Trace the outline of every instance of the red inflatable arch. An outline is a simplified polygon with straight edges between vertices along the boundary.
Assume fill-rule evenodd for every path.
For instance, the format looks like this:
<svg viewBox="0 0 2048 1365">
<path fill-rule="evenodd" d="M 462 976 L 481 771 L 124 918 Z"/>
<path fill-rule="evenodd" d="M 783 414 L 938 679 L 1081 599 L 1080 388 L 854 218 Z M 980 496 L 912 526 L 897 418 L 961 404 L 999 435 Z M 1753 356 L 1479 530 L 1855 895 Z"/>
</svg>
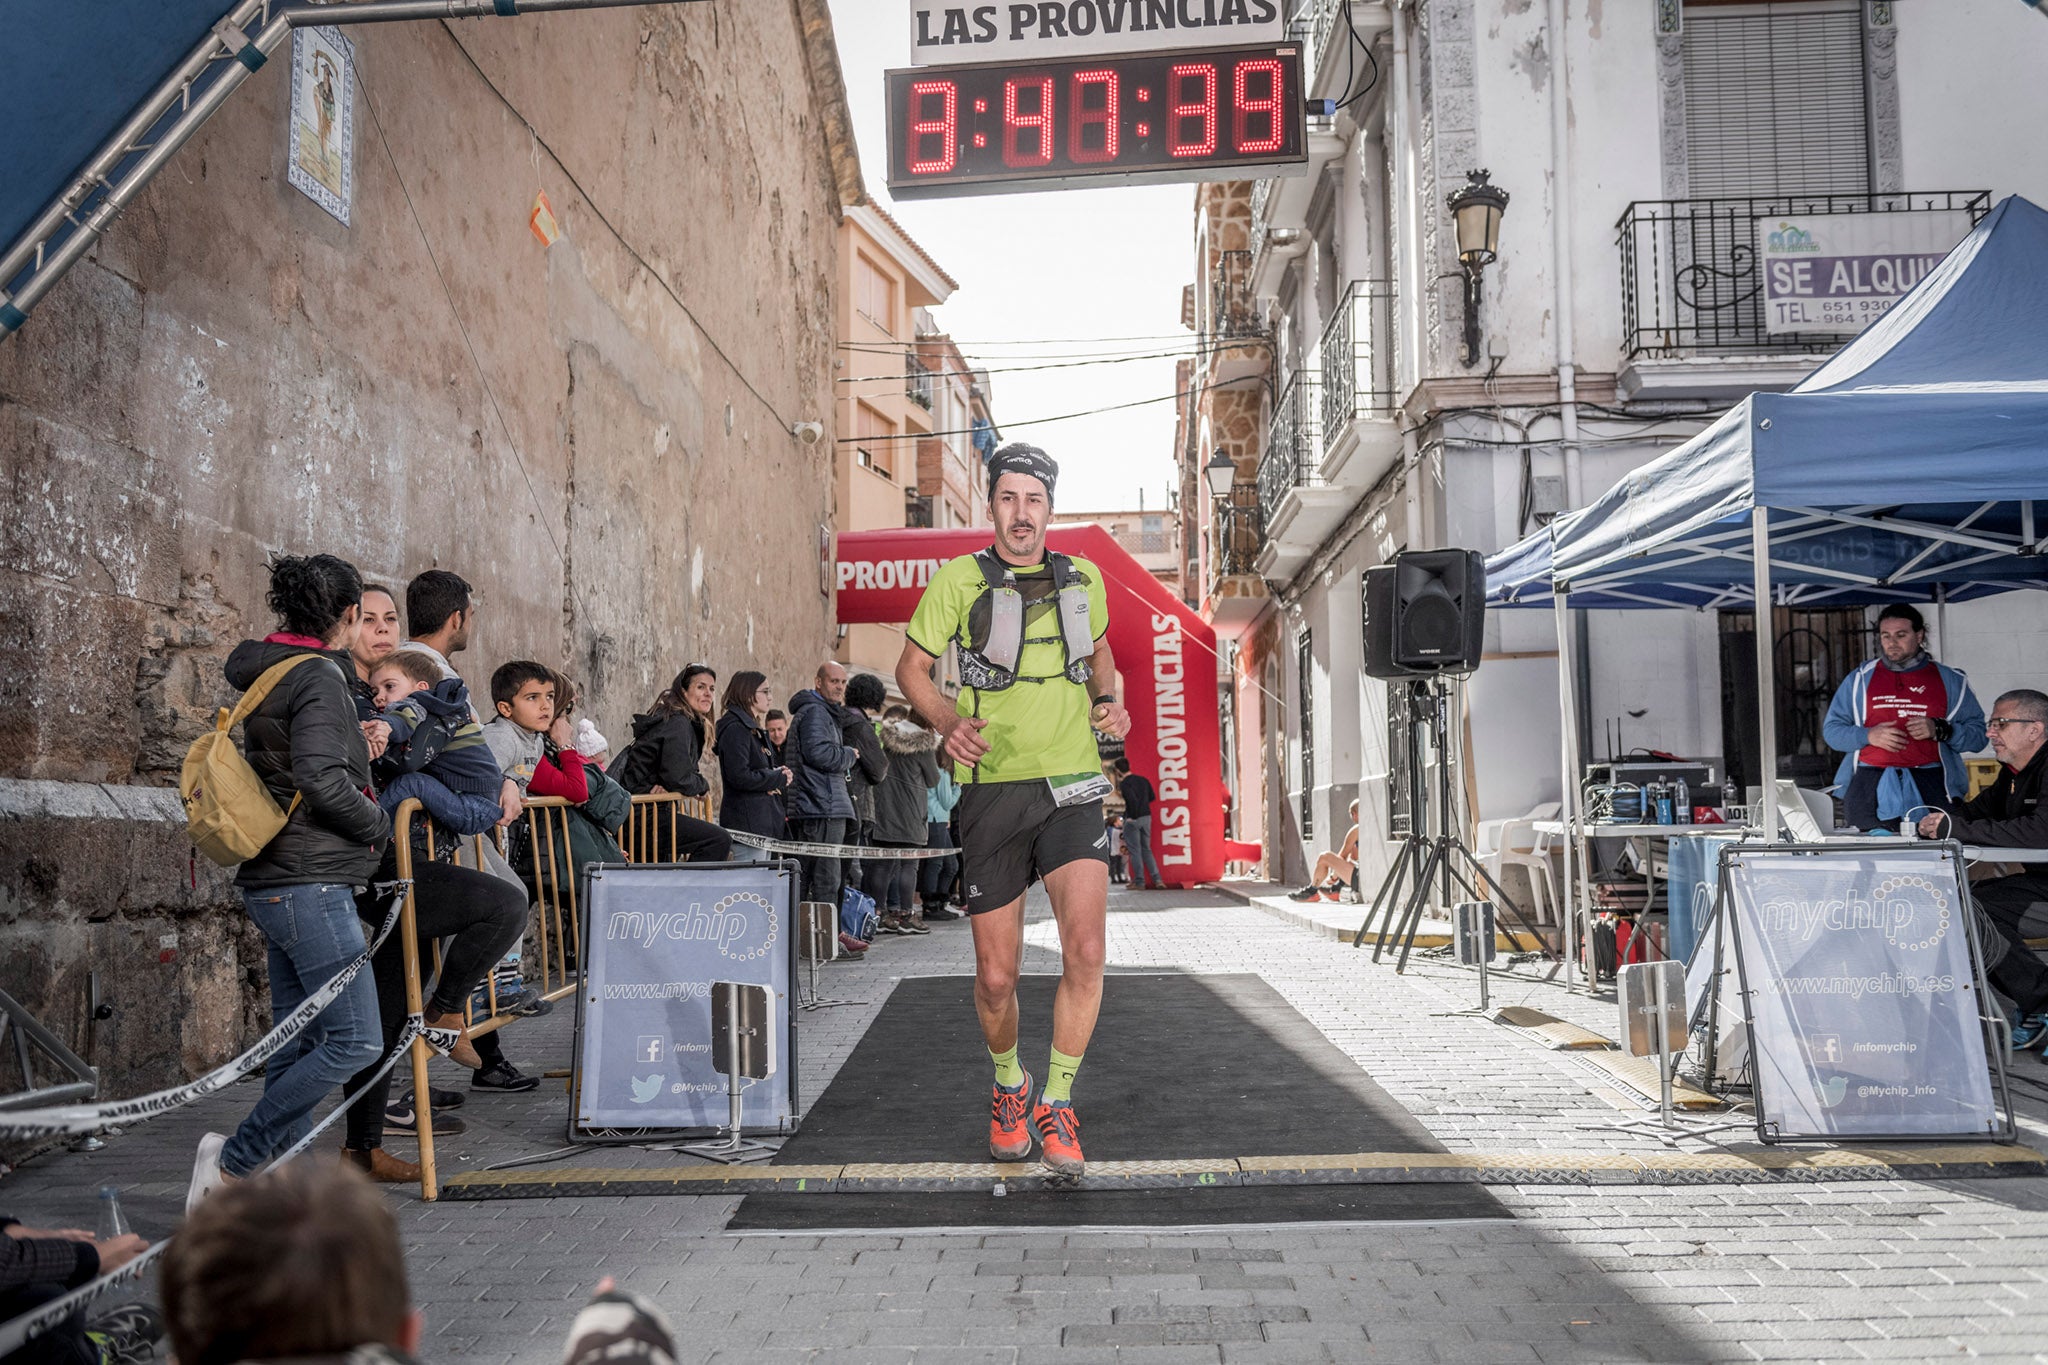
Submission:
<svg viewBox="0 0 2048 1365">
<path fill-rule="evenodd" d="M 1211 627 L 1168 591 L 1099 525 L 1054 526 L 1047 537 L 1052 548 L 1093 561 L 1103 572 L 1110 615 L 1108 637 L 1120 675 L 1121 696 L 1134 721 L 1124 747 L 1133 771 L 1151 779 L 1158 791 L 1151 841 L 1166 883 L 1182 887 L 1221 878 L 1226 860 L 1259 860 L 1260 846 L 1226 840 L 1220 758 L 1216 641 Z M 989 547 L 992 532 L 986 529 L 907 529 L 840 533 L 837 543 L 837 613 L 841 624 L 902 624 L 909 620 L 932 574 L 947 560 Z"/>
</svg>

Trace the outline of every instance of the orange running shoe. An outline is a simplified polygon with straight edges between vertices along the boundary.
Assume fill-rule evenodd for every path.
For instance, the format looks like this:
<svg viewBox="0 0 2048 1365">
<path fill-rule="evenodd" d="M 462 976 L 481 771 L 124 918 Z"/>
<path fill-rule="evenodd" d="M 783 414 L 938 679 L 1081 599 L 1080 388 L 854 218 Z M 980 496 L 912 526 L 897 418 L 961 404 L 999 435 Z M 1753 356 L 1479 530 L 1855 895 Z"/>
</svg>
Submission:
<svg viewBox="0 0 2048 1365">
<path fill-rule="evenodd" d="M 1032 1147 L 1031 1131 L 1026 1121 L 1028 1100 L 1033 1080 L 1027 1072 L 1022 1083 L 1012 1089 L 997 1085 L 993 1089 L 990 1136 L 990 1151 L 995 1160 L 1001 1162 L 1017 1162 L 1028 1158 Z"/>
<path fill-rule="evenodd" d="M 1085 1174 L 1085 1161 L 1079 1141 L 1079 1120 L 1070 1102 L 1063 1101 L 1047 1103 L 1042 1101 L 1033 1107 L 1032 1123 L 1038 1135 L 1042 1151 L 1042 1162 L 1056 1175 L 1070 1180 Z"/>
</svg>

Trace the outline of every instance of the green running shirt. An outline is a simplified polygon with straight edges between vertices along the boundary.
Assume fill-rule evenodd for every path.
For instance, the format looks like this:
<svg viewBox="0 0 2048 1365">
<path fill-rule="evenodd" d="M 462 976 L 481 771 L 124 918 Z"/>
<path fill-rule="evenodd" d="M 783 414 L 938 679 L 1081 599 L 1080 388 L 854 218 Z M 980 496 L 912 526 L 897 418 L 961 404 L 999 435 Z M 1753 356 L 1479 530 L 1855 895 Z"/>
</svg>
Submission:
<svg viewBox="0 0 2048 1365">
<path fill-rule="evenodd" d="M 981 735 L 991 748 L 973 769 L 956 764 L 956 777 L 963 782 L 1008 782 L 1101 772 L 1101 762 L 1089 721 L 1093 694 L 1113 688 L 1113 679 L 1093 679 L 1089 685 L 1075 685 L 1062 677 L 1065 659 L 1056 612 L 1055 593 L 1026 606 L 1017 682 L 1004 691 L 984 692 L 963 688 L 956 702 L 957 714 L 985 719 Z M 911 642 L 935 657 L 943 657 L 948 647 L 966 633 L 970 609 L 987 587 L 974 555 L 963 555 L 948 562 L 933 575 L 906 631 Z M 1102 572 L 1088 560 L 1071 559 L 1087 590 L 1092 638 L 1099 643 L 1109 624 Z M 1028 598 L 1028 580 L 1050 575 L 1049 564 L 1012 569 Z M 1029 677 L 1048 677 L 1046 682 L 1021 681 Z"/>
</svg>

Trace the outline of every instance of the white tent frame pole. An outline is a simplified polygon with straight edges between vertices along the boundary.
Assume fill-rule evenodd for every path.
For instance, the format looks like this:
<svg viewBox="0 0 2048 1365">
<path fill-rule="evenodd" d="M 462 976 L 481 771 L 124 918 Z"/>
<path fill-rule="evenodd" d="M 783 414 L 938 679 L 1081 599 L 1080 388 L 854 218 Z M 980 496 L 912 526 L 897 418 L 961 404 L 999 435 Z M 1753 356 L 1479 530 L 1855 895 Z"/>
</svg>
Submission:
<svg viewBox="0 0 2048 1365">
<path fill-rule="evenodd" d="M 1760 824 L 1767 842 L 1776 842 L 1778 819 L 1774 646 L 1770 579 L 1770 545 L 1769 508 L 1759 505 L 1752 508 L 1752 549 L 1754 560 L 1754 590 L 1757 688 L 1758 692 L 1761 805 Z"/>
<path fill-rule="evenodd" d="M 664 0 L 366 0 L 349 4 L 294 5 L 273 10 L 267 0 L 242 0 L 131 115 L 0 260 L 0 341 L 20 329 L 37 303 L 103 237 L 115 219 L 230 95 L 276 52 L 292 29 L 437 18 L 487 17 L 655 4 Z M 181 102 L 183 111 L 151 142 L 141 140 Z M 192 85 L 217 63 L 224 69 L 204 90 L 194 94 Z M 3 286 L 31 266 L 33 271 L 17 292 L 8 296 Z M 52 251 L 49 241 L 68 221 L 75 229 Z M 105 195 L 80 219 L 78 212 L 101 189 Z M 249 22 L 264 20 L 255 35 L 246 32 Z"/>
<path fill-rule="evenodd" d="M 1579 921 L 1576 884 L 1574 876 L 1577 847 L 1584 834 L 1580 826 L 1578 767 L 1579 739 L 1577 721 L 1577 707 L 1572 666 L 1570 615 L 1566 595 L 1552 588 L 1561 710 L 1561 814 L 1566 836 L 1561 851 L 1564 871 L 1560 910 L 1560 929 L 1564 959 L 1564 987 L 1569 994 L 1574 989 L 1578 941 L 1576 927 Z"/>
</svg>

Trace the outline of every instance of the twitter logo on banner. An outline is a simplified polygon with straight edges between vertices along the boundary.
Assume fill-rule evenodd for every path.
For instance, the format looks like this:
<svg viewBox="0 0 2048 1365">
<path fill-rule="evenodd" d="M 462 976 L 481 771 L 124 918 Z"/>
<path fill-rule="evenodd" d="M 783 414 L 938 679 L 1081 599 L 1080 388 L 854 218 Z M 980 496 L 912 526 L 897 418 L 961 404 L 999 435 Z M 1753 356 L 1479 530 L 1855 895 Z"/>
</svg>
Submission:
<svg viewBox="0 0 2048 1365">
<path fill-rule="evenodd" d="M 632 1102 L 636 1104 L 649 1104 L 661 1093 L 665 1077 L 662 1073 L 645 1078 L 635 1077 L 631 1078 Z"/>
</svg>

